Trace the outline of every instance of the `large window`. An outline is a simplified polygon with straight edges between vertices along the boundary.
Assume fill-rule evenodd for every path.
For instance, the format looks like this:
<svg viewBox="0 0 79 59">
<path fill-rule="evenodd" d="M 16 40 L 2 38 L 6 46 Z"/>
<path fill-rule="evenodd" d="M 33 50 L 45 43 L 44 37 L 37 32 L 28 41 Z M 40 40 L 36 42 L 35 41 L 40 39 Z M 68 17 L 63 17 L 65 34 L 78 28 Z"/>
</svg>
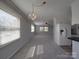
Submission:
<svg viewBox="0 0 79 59">
<path fill-rule="evenodd" d="M 47 32 L 48 32 L 48 27 L 44 27 L 44 31 Z"/>
<path fill-rule="evenodd" d="M 11 15 L 0 9 L 0 45 L 2 45 L 13 41 L 20 38 L 20 19 L 16 17 Z"/>
<path fill-rule="evenodd" d="M 40 31 L 43 32 L 48 32 L 48 27 L 40 27 Z"/>
<path fill-rule="evenodd" d="M 33 24 L 31 24 L 31 32 L 34 32 L 35 30 L 35 28 Z"/>
</svg>

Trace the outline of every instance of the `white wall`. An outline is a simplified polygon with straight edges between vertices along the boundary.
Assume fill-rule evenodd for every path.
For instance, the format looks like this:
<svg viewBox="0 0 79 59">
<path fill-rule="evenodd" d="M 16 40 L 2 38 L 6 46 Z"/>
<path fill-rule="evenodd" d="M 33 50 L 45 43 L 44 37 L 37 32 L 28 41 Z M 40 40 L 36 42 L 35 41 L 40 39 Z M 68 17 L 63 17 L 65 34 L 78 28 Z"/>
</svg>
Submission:
<svg viewBox="0 0 79 59">
<path fill-rule="evenodd" d="M 42 33 L 47 33 L 48 35 L 49 31 L 47 32 L 42 32 L 40 31 L 40 27 L 46 26 L 50 27 L 47 25 L 36 25 L 36 32 L 37 34 Z"/>
<path fill-rule="evenodd" d="M 70 32 L 67 34 L 71 34 L 71 27 L 70 29 L 71 25 L 71 21 L 72 17 L 71 7 L 69 6 L 68 6 L 63 15 L 63 17 L 59 16 L 58 17 L 54 17 L 53 22 L 53 29 L 54 41 L 59 45 L 71 45 L 71 41 L 67 39 L 67 37 L 63 39 L 62 40 L 63 35 L 61 38 L 60 31 L 61 29 L 66 27 L 67 28 L 69 29 L 66 31 Z M 71 35 L 66 35 L 69 36 Z"/>
<path fill-rule="evenodd" d="M 31 30 L 31 26 L 30 28 L 31 24 L 30 23 L 32 22 L 27 22 L 26 20 L 28 19 L 24 19 L 19 15 L 18 14 L 18 13 L 13 10 L 6 5 L 0 1 L 0 9 L 1 9 L 17 17 L 20 17 L 21 21 L 20 20 L 21 24 L 20 26 L 21 28 L 20 27 L 21 37 L 17 40 L 9 44 L 8 45 L 1 48 L 0 49 L 0 59 L 8 59 L 21 48 L 26 44 L 27 46 L 26 42 L 27 44 L 31 39 L 33 35 L 34 34 L 30 32 Z"/>
<path fill-rule="evenodd" d="M 52 29 L 53 31 L 53 26 L 51 25 L 36 25 L 36 33 L 38 34 L 42 33 L 51 35 L 50 36 L 52 40 L 53 37 L 53 33 Z M 48 32 L 42 32 L 40 31 L 40 27 L 42 27 L 43 26 L 47 26 L 48 28 Z"/>
<path fill-rule="evenodd" d="M 79 0 L 74 1 L 71 5 L 72 7 L 72 25 L 75 24 L 79 24 Z"/>
<path fill-rule="evenodd" d="M 64 30 L 65 31 L 61 33 L 63 34 L 60 33 L 60 45 L 71 45 L 71 40 L 68 39 L 68 37 L 71 37 L 71 25 L 69 24 L 60 24 L 60 30 Z"/>
<path fill-rule="evenodd" d="M 54 35 L 53 33 L 54 37 L 54 41 L 55 41 L 57 45 L 60 45 L 60 33 L 59 29 L 60 31 L 59 24 L 55 24 L 54 27 L 53 31 Z"/>
<path fill-rule="evenodd" d="M 54 38 L 56 43 L 61 46 L 67 45 L 71 45 L 71 40 L 67 39 L 67 38 L 71 36 L 71 26 L 67 24 L 56 24 L 54 28 Z M 64 30 L 64 33 L 63 31 L 61 35 L 60 30 Z"/>
<path fill-rule="evenodd" d="M 63 16 L 58 15 L 60 16 L 55 16 L 56 20 L 56 23 L 61 24 L 71 24 L 72 16 L 72 11 L 71 6 L 67 6 L 65 9 L 63 14 L 61 15 Z"/>
</svg>

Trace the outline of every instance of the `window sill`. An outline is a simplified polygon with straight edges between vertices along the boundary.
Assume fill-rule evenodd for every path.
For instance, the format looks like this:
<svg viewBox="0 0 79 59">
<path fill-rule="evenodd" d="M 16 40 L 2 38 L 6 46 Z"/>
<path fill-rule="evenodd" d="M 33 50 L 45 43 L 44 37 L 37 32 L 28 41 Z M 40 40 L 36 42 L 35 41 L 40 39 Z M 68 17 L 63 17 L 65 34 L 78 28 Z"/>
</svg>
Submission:
<svg viewBox="0 0 79 59">
<path fill-rule="evenodd" d="M 14 42 L 20 39 L 15 39 L 17 40 L 14 40 L 10 42 L 0 45 L 0 48 L 2 48 L 9 45 Z"/>
</svg>

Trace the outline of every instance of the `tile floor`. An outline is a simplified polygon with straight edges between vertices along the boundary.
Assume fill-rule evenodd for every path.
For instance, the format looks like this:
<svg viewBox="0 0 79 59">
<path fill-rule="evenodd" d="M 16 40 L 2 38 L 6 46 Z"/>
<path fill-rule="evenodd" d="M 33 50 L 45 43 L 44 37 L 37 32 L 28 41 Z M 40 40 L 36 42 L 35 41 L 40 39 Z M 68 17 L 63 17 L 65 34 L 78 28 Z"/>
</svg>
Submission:
<svg viewBox="0 0 79 59">
<path fill-rule="evenodd" d="M 67 55 L 69 54 L 65 52 L 62 48 L 57 45 L 56 44 L 52 38 L 47 34 L 39 34 L 35 36 L 30 43 L 25 45 L 24 48 L 23 48 L 12 57 L 11 59 L 72 59 L 70 55 Z"/>
</svg>

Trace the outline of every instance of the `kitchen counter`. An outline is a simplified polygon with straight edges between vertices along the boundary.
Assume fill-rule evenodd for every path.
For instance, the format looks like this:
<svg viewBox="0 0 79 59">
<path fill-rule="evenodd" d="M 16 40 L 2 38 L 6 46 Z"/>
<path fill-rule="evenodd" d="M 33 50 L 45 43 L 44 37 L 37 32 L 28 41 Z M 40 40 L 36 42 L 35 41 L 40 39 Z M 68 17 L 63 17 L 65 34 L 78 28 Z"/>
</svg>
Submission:
<svg viewBox="0 0 79 59">
<path fill-rule="evenodd" d="M 79 35 L 73 35 L 70 37 L 68 37 L 68 39 L 73 40 L 79 42 Z"/>
</svg>

